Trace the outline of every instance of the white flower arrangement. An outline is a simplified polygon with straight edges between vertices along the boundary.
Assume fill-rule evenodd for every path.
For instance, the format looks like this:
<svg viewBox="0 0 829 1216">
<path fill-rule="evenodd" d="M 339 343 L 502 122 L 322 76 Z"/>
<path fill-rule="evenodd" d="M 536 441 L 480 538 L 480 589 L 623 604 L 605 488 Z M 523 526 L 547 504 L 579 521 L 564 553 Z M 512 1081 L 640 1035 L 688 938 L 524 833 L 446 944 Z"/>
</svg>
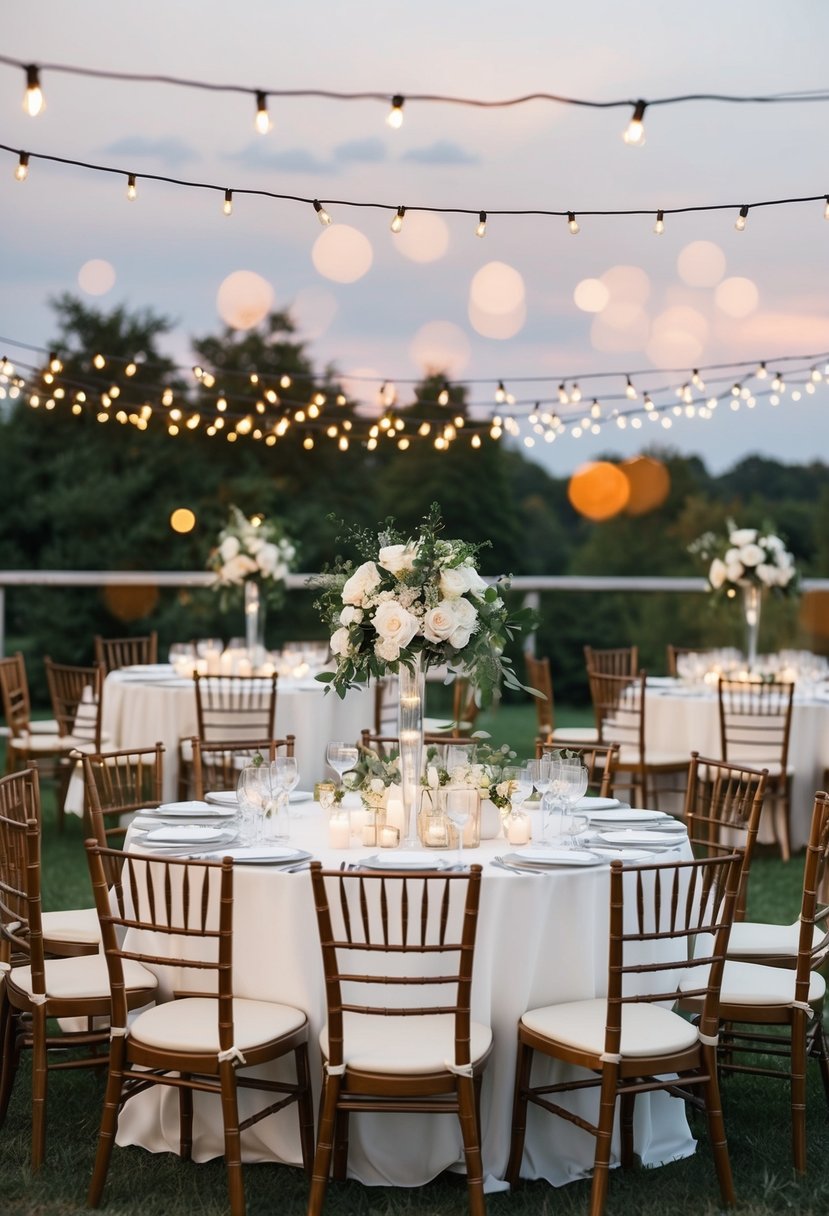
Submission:
<svg viewBox="0 0 829 1216">
<path fill-rule="evenodd" d="M 769 530 L 761 531 L 751 528 L 738 528 L 733 520 L 727 520 L 725 537 L 709 531 L 689 545 L 689 551 L 702 560 L 710 563 L 707 574 L 710 590 L 732 596 L 740 589 L 752 585 L 773 590 L 782 594 L 789 594 L 796 590 L 797 575 L 792 554 L 787 550 L 783 540 Z"/>
<path fill-rule="evenodd" d="M 280 603 L 284 597 L 286 576 L 290 572 L 296 556 L 296 548 L 280 524 L 257 515 L 248 518 L 238 507 L 231 505 L 229 522 L 220 530 L 216 545 L 209 556 L 208 567 L 216 574 L 212 586 L 223 593 L 245 584 L 250 578 L 257 582 L 263 595 L 272 603 Z"/>
<path fill-rule="evenodd" d="M 317 676 L 342 696 L 349 687 L 419 661 L 424 669 L 438 665 L 468 676 L 486 698 L 502 680 L 511 687 L 522 688 L 504 651 L 507 641 L 529 624 L 530 616 L 525 610 L 510 616 L 501 594 L 508 586 L 506 580 L 490 587 L 476 570 L 476 557 L 481 546 L 439 537 L 443 527 L 438 506 L 433 505 L 416 538 L 404 539 L 389 524 L 377 537 L 360 531 L 351 535 L 368 559 L 357 566 L 341 559 L 315 583 L 322 593 L 316 604 L 331 631 L 330 646 L 337 670 Z"/>
</svg>

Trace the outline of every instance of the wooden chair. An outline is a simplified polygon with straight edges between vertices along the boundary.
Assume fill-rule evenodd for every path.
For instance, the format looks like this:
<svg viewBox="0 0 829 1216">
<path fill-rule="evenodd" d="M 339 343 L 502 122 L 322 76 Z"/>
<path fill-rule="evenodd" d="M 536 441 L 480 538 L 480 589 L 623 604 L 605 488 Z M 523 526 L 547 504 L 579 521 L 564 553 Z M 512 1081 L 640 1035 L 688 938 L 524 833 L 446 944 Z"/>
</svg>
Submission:
<svg viewBox="0 0 829 1216">
<path fill-rule="evenodd" d="M 576 740 L 566 746 L 568 750 L 579 752 L 582 763 L 588 770 L 588 785 L 587 794 L 603 797 L 613 797 L 616 766 L 618 762 L 619 744 L 601 745 L 584 741 L 580 743 Z M 553 754 L 561 750 L 561 745 L 554 740 L 545 742 L 537 738 L 536 743 L 536 757 L 540 758 L 544 755 Z"/>
<path fill-rule="evenodd" d="M 607 996 L 547 1006 L 526 1012 L 520 1021 L 511 1149 L 506 1178 L 513 1187 L 518 1182 L 523 1153 L 528 1102 L 556 1114 L 595 1136 L 596 1144 L 590 1207 L 590 1216 L 601 1216 L 606 1198 L 615 1110 L 620 1107 L 622 1166 L 632 1165 L 634 1152 L 634 1103 L 638 1093 L 666 1090 L 678 1097 L 700 1086 L 723 1203 L 732 1205 L 735 1200 L 718 1087 L 715 1044 L 719 1020 L 719 986 L 738 887 L 741 859 L 738 853 L 693 861 L 625 867 L 618 859 L 611 864 Z M 677 980 L 695 943 L 699 944 L 689 971 L 703 1010 L 697 1027 L 669 1008 L 677 999 Z M 591 1072 L 592 1076 L 533 1086 L 530 1079 L 535 1052 Z M 555 1102 L 556 1095 L 587 1089 L 597 1091 L 597 1121 L 592 1123 Z"/>
<path fill-rule="evenodd" d="M 790 790 L 792 773 L 788 761 L 794 684 L 775 681 L 757 682 L 729 680 L 721 676 L 718 685 L 721 750 L 723 760 L 737 766 L 748 766 L 768 769 L 767 792 L 772 811 L 772 824 L 775 838 L 783 860 L 789 860 L 791 854 L 790 835 Z"/>
<path fill-rule="evenodd" d="M 233 867 L 229 857 L 220 863 L 172 860 L 120 854 L 87 841 L 88 858 L 109 971 L 112 1033 L 108 1077 L 95 1165 L 87 1201 L 93 1209 L 101 1203 L 121 1108 L 133 1094 L 155 1084 L 179 1089 L 180 1157 L 189 1161 L 192 1144 L 193 1092 L 213 1094 L 221 1103 L 231 1216 L 243 1216 L 245 1205 L 241 1160 L 241 1131 L 291 1104 L 297 1104 L 303 1162 L 309 1172 L 313 1153 L 313 1115 L 307 1053 L 308 1023 L 303 1010 L 275 1002 L 238 998 L 233 995 Z M 178 998 L 145 1010 L 128 1023 L 123 984 L 127 967 L 136 959 L 150 967 L 176 966 Z M 281 1081 L 239 1074 L 238 1067 L 255 1068 L 293 1054 L 297 1081 Z M 237 1095 L 239 1088 L 263 1091 L 270 1096 L 268 1105 L 240 1122 Z M 132 895 L 129 908 L 111 897 L 106 874 L 112 863 L 124 861 L 123 891 Z M 187 938 L 197 938 L 198 958 L 186 957 Z"/>
<path fill-rule="evenodd" d="M 677 660 L 686 655 L 693 655 L 710 654 L 711 647 L 697 647 L 678 646 L 668 643 L 666 646 L 666 671 L 667 675 L 674 678 L 678 678 Z"/>
<path fill-rule="evenodd" d="M 57 822 L 59 830 L 63 829 L 65 814 L 65 802 L 71 776 L 76 767 L 79 752 L 100 752 L 102 746 L 103 668 L 97 663 L 89 667 L 56 663 L 47 656 L 43 659 L 54 716 L 57 722 L 59 735 L 67 742 L 67 753 L 61 761 L 62 777 L 58 792 L 57 811 Z"/>
<path fill-rule="evenodd" d="M 538 659 L 525 652 L 525 666 L 528 685 L 543 694 L 541 698 L 533 697 L 537 718 L 537 740 L 542 741 L 552 740 L 566 747 L 572 739 L 580 742 L 597 741 L 596 728 L 584 727 L 560 728 L 555 727 L 554 695 L 550 661 L 547 657 Z"/>
<path fill-rule="evenodd" d="M 829 957 L 829 906 L 820 895 L 826 876 L 829 857 L 829 795 L 823 792 L 816 794 L 805 865 L 795 969 L 727 960 L 721 982 L 719 1048 L 721 1073 L 745 1072 L 754 1075 L 782 1077 L 790 1083 L 793 1164 L 798 1173 L 806 1172 L 806 1068 L 809 1057 L 818 1060 L 826 1101 L 829 1108 L 829 1055 L 822 1017 L 826 984 L 823 976 L 815 969 Z M 698 999 L 687 992 L 681 1006 L 692 1014 L 698 1012 Z M 782 1066 L 771 1065 L 770 1059 L 783 1060 Z M 738 1062 L 748 1056 L 752 1058 L 751 1064 Z"/>
<path fill-rule="evenodd" d="M 593 670 L 590 675 L 590 687 L 599 739 L 604 744 L 615 742 L 620 745 L 615 789 L 628 788 L 634 805 L 647 806 L 658 806 L 657 788 L 653 778 L 659 776 L 684 776 L 688 766 L 688 753 L 659 753 L 646 751 L 645 732 L 645 700 L 646 672 L 634 676 L 608 675 Z M 630 784 L 626 787 L 619 781 L 619 774 L 630 773 Z"/>
<path fill-rule="evenodd" d="M 159 742 L 153 748 L 129 749 L 83 755 L 83 765 L 89 835 L 93 836 L 101 847 L 122 849 L 129 823 L 137 810 L 158 807 L 162 803 L 164 745 Z M 110 886 L 116 885 L 120 877 L 120 862 L 107 873 Z"/>
<path fill-rule="evenodd" d="M 204 742 L 219 742 L 223 741 L 243 743 L 273 737 L 277 694 L 277 676 L 204 675 L 194 672 L 194 683 L 198 737 Z M 192 778 L 192 753 L 189 739 L 182 739 L 179 746 L 179 798 L 186 799 Z"/>
<path fill-rule="evenodd" d="M 59 761 L 73 749 L 74 743 L 60 735 L 57 720 L 35 721 L 31 720 L 31 704 L 24 657 L 20 651 L 11 656 L 0 660 L 0 699 L 9 734 L 6 746 L 6 772 L 10 773 L 36 765 L 43 774 L 51 770 L 57 774 Z"/>
<path fill-rule="evenodd" d="M 639 669 L 638 664 L 638 646 L 597 649 L 585 644 L 584 653 L 588 677 L 593 672 L 610 675 L 631 677 L 637 675 Z"/>
<path fill-rule="evenodd" d="M 283 739 L 266 739 L 244 743 L 232 742 L 204 742 L 197 737 L 191 738 L 192 754 L 193 796 L 196 800 L 203 800 L 206 791 L 235 790 L 241 770 L 251 762 L 257 753 L 272 762 L 278 753 L 294 756 L 295 736 L 290 734 Z"/>
<path fill-rule="evenodd" d="M 104 638 L 99 635 L 94 636 L 95 661 L 103 665 L 105 674 L 124 667 L 158 663 L 158 636 L 155 630 L 148 635 L 125 638 Z"/>
<path fill-rule="evenodd" d="M 110 1029 L 93 1030 L 95 1017 L 108 1018 L 110 1003 L 107 965 L 101 953 L 53 959 L 45 958 L 40 882 L 40 834 L 36 811 L 37 773 L 32 769 L 2 778 L 0 785 L 0 959 L 10 965 L 3 983 L 2 1044 L 0 1051 L 0 1125 L 5 1118 L 22 1049 L 27 1048 L 32 1051 L 32 1170 L 37 1170 L 45 1159 L 47 1084 L 50 1070 L 106 1066 Z M 130 963 L 124 973 L 123 1008 L 141 1007 L 153 999 L 157 985 L 156 977 L 137 963 Z M 84 1028 L 76 1031 L 50 1032 L 49 1020 L 59 1018 L 83 1018 Z M 80 1058 L 67 1056 L 67 1049 L 75 1047 L 87 1049 Z M 15 801 L 26 816 L 6 812 Z"/>
<path fill-rule="evenodd" d="M 481 867 L 473 865 L 468 873 L 390 871 L 384 875 L 324 870 L 314 861 L 311 873 L 326 981 L 327 1023 L 320 1035 L 324 1072 L 319 1128 L 308 1209 L 309 1216 L 321 1216 L 332 1159 L 335 1180 L 346 1177 L 349 1115 L 353 1111 L 414 1111 L 455 1113 L 459 1119 L 466 1165 L 469 1208 L 473 1216 L 484 1216 L 479 1107 L 481 1075 L 492 1047 L 491 1028 L 471 1020 L 470 1001 Z"/>
<path fill-rule="evenodd" d="M 701 757 L 698 752 L 691 752 L 684 809 L 684 819 L 695 856 L 715 856 L 730 852 L 737 846 L 742 850 L 743 858 L 735 914 L 735 922 L 730 939 L 730 950 L 733 945 L 736 922 L 744 920 L 751 862 L 759 828 L 768 774 L 766 770 L 760 771 L 728 765 L 724 762 Z"/>
</svg>

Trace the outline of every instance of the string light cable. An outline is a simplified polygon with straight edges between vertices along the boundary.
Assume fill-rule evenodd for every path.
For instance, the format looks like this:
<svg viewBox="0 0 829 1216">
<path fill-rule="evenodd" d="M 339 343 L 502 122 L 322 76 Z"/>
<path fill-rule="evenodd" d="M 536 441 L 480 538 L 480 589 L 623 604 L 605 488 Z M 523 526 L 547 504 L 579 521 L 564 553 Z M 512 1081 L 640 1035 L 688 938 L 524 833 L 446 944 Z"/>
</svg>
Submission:
<svg viewBox="0 0 829 1216">
<path fill-rule="evenodd" d="M 127 198 L 136 198 L 139 181 L 161 183 L 194 190 L 213 192 L 221 196 L 223 214 L 229 214 L 228 203 L 241 196 L 259 197 L 311 206 L 321 224 L 327 226 L 335 220 L 328 208 L 372 209 L 393 213 L 392 231 L 399 232 L 405 215 L 411 212 L 470 216 L 477 220 L 473 230 L 477 236 L 493 217 L 544 217 L 565 218 L 573 236 L 581 231 L 579 219 L 599 217 L 644 216 L 657 218 L 657 231 L 662 232 L 665 216 L 725 211 L 736 213 L 735 227 L 740 231 L 744 230 L 749 210 L 818 202 L 821 206 L 821 215 L 827 218 L 829 196 L 826 191 L 806 196 L 780 197 L 743 203 L 706 203 L 667 208 L 583 208 L 576 211 L 534 207 L 482 210 L 478 207 L 396 204 L 379 201 L 346 199 L 326 200 L 325 205 L 317 198 L 256 188 L 229 187 L 225 184 L 196 181 L 156 173 L 142 172 L 45 153 L 22 150 L 0 142 L 0 150 L 18 158 L 14 176 L 21 182 L 29 178 L 33 161 L 63 165 L 128 179 Z"/>
</svg>

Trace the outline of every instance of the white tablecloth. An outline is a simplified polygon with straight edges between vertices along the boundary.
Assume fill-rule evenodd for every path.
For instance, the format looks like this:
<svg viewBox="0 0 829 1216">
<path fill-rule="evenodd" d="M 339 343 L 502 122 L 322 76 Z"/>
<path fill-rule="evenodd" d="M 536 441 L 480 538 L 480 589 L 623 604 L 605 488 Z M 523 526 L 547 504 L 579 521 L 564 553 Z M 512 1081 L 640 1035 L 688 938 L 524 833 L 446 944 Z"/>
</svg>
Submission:
<svg viewBox="0 0 829 1216">
<path fill-rule="evenodd" d="M 679 684 L 649 687 L 646 694 L 646 749 L 655 751 L 698 751 L 701 755 L 716 759 L 721 756 L 718 700 L 716 692 Z M 790 738 L 789 765 L 794 771 L 791 795 L 791 832 L 793 849 L 803 847 L 808 841 L 815 790 L 821 790 L 824 771 L 829 764 L 829 698 L 801 698 L 795 691 Z"/>
<path fill-rule="evenodd" d="M 508 1160 L 518 1021 L 526 1009 L 554 1002 L 587 998 L 606 992 L 609 869 L 603 865 L 522 876 L 487 867 L 484 872 L 473 985 L 472 1017 L 493 1026 L 494 1051 L 486 1070 L 482 1095 L 482 1148 L 488 1188 L 497 1190 Z M 318 1035 L 325 1017 L 323 977 L 309 873 L 283 874 L 265 866 L 236 866 L 234 900 L 235 989 L 240 996 L 291 1003 L 307 1011 L 311 1030 L 310 1051 L 315 1098 L 319 1091 Z M 367 1184 L 421 1185 L 464 1159 L 457 1119 L 448 1116 L 363 1113 L 352 1118 L 349 1135 L 349 1175 Z M 530 1107 L 523 1175 L 560 1185 L 585 1175 L 593 1165 L 594 1139 L 571 1124 Z M 639 1097 L 636 1106 L 636 1150 L 646 1164 L 660 1164 L 694 1152 L 682 1102 L 662 1094 Z M 129 1101 L 119 1121 L 118 1143 L 162 1151 L 178 1151 L 177 1094 L 158 1088 Z M 301 1163 L 295 1112 L 289 1110 L 259 1124 L 243 1134 L 243 1160 Z M 303 815 L 293 821 L 292 843 L 310 850 L 326 865 L 336 868 L 343 861 L 356 861 L 375 850 L 363 848 L 339 851 L 319 847 L 326 831 L 316 803 L 294 808 Z M 193 1158 L 202 1161 L 223 1153 L 219 1108 L 196 1094 Z M 483 863 L 507 847 L 502 839 L 487 841 L 467 856 Z M 538 1059 L 534 1075 L 566 1076 L 565 1067 Z M 597 1093 L 575 1099 L 586 1116 L 595 1118 Z M 659 857 L 665 860 L 691 856 L 685 837 L 683 846 Z M 255 1096 L 242 1093 L 239 1097 L 255 1108 Z"/>
<path fill-rule="evenodd" d="M 197 734 L 196 704 L 193 680 L 168 677 L 150 679 L 137 673 L 114 671 L 106 677 L 103 698 L 103 729 L 111 736 L 113 749 L 151 746 L 160 740 L 165 745 L 163 797 L 169 801 L 177 796 L 178 743 L 180 739 Z M 327 743 L 332 740 L 357 741 L 362 729 L 374 725 L 373 690 L 362 688 L 349 691 L 343 700 L 314 680 L 280 679 L 277 686 L 277 705 L 274 732 L 276 738 L 293 732 L 301 786 L 311 789 L 314 783 L 332 775 L 326 768 L 325 755 Z"/>
</svg>

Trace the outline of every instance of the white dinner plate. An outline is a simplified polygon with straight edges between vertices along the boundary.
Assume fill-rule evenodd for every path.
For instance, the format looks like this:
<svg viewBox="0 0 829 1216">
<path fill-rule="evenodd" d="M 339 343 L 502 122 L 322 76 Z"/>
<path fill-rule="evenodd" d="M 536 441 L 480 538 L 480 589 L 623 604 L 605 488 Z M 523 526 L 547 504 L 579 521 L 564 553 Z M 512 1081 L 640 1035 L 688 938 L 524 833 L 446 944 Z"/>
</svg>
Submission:
<svg viewBox="0 0 829 1216">
<path fill-rule="evenodd" d="M 160 804 L 159 808 L 153 808 L 152 812 L 141 812 L 145 813 L 153 813 L 170 817 L 181 818 L 191 817 L 198 818 L 209 816 L 215 813 L 206 802 L 197 800 L 188 800 Z"/>
<path fill-rule="evenodd" d="M 631 828 L 626 830 L 608 831 L 600 833 L 600 839 L 607 843 L 625 846 L 644 846 L 669 847 L 678 845 L 682 840 L 682 834 L 675 832 L 669 832 Z"/>
<path fill-rule="evenodd" d="M 615 860 L 619 860 L 625 862 L 629 862 L 645 860 L 653 860 L 653 852 L 639 848 L 618 847 L 612 848 L 607 848 L 599 848 L 602 858 L 607 864 Z"/>
<path fill-rule="evenodd" d="M 504 855 L 503 860 L 507 865 L 521 866 L 530 865 L 534 867 L 586 866 L 593 866 L 604 863 L 604 858 L 588 850 L 558 847 L 530 846 L 520 851 Z"/>
<path fill-rule="evenodd" d="M 172 811 L 163 806 L 156 808 L 147 808 L 140 811 L 138 817 L 142 820 L 184 821 L 196 819 L 200 821 L 233 818 L 237 809 L 218 805 L 211 805 L 204 803 L 199 805 L 204 808 L 199 812 L 188 811 L 183 813 Z"/>
<path fill-rule="evenodd" d="M 207 844 L 218 843 L 228 837 L 227 829 L 193 824 L 181 824 L 176 826 L 167 826 L 155 828 L 147 831 L 143 839 L 150 844 Z"/>
<path fill-rule="evenodd" d="M 205 794 L 205 799 L 207 803 L 217 806 L 237 808 L 238 804 L 237 794 L 235 790 L 225 790 L 221 791 L 210 791 Z"/>
<path fill-rule="evenodd" d="M 442 856 L 424 852 L 414 852 L 395 850 L 389 850 L 388 854 L 378 854 L 359 859 L 358 866 L 369 869 L 414 870 L 441 870 L 454 863 Z"/>
<path fill-rule="evenodd" d="M 575 805 L 574 809 L 578 812 L 589 812 L 592 817 L 594 811 L 602 811 L 620 807 L 620 801 L 615 798 L 587 796 L 580 799 Z"/>
<path fill-rule="evenodd" d="M 634 808 L 624 808 L 618 807 L 614 809 L 599 809 L 589 812 L 589 817 L 592 822 L 613 825 L 621 823 L 632 825 L 651 823 L 655 825 L 663 821 L 668 829 L 672 828 L 674 822 L 663 812 Z"/>
<path fill-rule="evenodd" d="M 311 853 L 287 846 L 271 845 L 256 845 L 254 846 L 235 846 L 221 851 L 221 857 L 231 857 L 237 864 L 278 865 L 289 865 L 310 859 Z"/>
<path fill-rule="evenodd" d="M 124 666 L 118 669 L 121 673 L 132 674 L 161 675 L 172 675 L 174 670 L 171 664 L 167 663 L 157 663 L 155 664 L 141 664 Z"/>
<path fill-rule="evenodd" d="M 313 792 L 305 790 L 296 789 L 290 792 L 289 800 L 291 804 L 314 800 L 313 799 Z"/>
</svg>

